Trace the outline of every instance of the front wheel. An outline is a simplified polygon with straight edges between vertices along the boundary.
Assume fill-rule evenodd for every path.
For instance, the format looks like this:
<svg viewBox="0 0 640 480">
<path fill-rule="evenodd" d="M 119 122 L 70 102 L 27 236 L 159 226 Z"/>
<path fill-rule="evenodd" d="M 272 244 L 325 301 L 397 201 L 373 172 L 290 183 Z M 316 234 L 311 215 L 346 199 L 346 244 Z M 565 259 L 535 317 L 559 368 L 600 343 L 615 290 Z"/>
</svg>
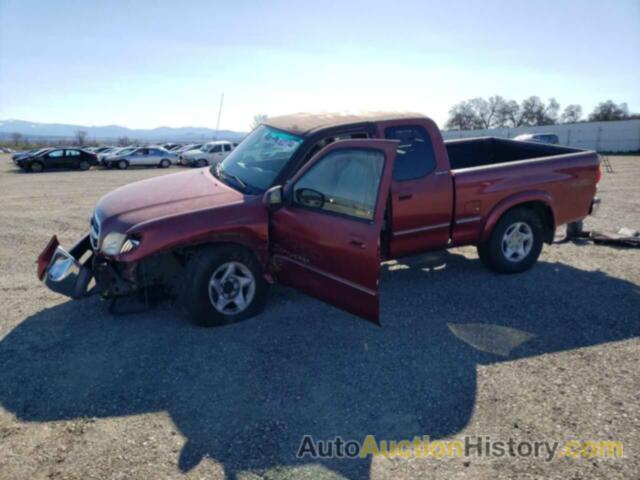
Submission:
<svg viewBox="0 0 640 480">
<path fill-rule="evenodd" d="M 44 170 L 44 166 L 42 162 L 38 161 L 33 161 L 29 166 L 29 171 L 34 173 L 38 173 L 43 171 Z"/>
<path fill-rule="evenodd" d="M 494 228 L 488 241 L 478 245 L 478 252 L 480 259 L 485 266 L 499 273 L 519 273 L 527 270 L 535 264 L 542 250 L 544 229 L 540 218 L 533 210 L 526 208 L 517 208 L 506 213 L 498 222 Z"/>
<path fill-rule="evenodd" d="M 121 160 L 117 162 L 117 167 L 122 170 L 127 169 L 129 166 L 129 162 L 125 160 Z"/>
<path fill-rule="evenodd" d="M 185 272 L 181 301 L 193 323 L 207 327 L 226 325 L 255 316 L 263 310 L 269 285 L 264 280 L 260 266 L 251 253 L 242 247 L 229 246 L 209 247 L 197 253 L 190 259 Z"/>
<path fill-rule="evenodd" d="M 205 159 L 200 159 L 196 162 L 196 166 L 201 168 L 204 167 L 208 166 L 208 161 Z"/>
<path fill-rule="evenodd" d="M 159 165 L 160 168 L 169 168 L 171 164 L 170 160 L 166 159 L 162 159 Z"/>
</svg>

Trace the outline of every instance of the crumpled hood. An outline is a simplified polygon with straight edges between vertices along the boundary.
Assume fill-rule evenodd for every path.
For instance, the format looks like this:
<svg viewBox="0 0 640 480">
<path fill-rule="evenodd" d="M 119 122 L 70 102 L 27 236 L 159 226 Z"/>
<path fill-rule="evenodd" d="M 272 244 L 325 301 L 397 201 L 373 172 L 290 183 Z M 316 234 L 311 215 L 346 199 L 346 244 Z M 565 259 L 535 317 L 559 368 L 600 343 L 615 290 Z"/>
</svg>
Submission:
<svg viewBox="0 0 640 480">
<path fill-rule="evenodd" d="M 207 208 L 214 208 L 239 202 L 244 199 L 244 195 L 219 181 L 205 168 L 157 177 L 128 184 L 109 193 L 100 199 L 96 207 L 96 215 L 101 225 L 101 230 L 124 232 L 139 223 Z"/>
</svg>

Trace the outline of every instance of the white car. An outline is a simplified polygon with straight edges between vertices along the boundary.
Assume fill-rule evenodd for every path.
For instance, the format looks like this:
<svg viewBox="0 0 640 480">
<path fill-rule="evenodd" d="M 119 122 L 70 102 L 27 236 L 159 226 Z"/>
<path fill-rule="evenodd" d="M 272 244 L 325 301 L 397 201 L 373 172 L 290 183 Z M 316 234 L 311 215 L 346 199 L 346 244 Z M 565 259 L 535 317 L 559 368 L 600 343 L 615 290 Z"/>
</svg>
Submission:
<svg viewBox="0 0 640 480">
<path fill-rule="evenodd" d="M 522 134 L 515 137 L 514 136 L 514 140 L 540 143 L 555 144 L 559 144 L 559 139 L 558 135 L 550 133 L 534 133 L 532 134 Z"/>
<path fill-rule="evenodd" d="M 214 165 L 220 162 L 233 150 L 233 144 L 228 141 L 213 141 L 205 144 L 199 149 L 188 151 L 182 154 L 180 163 L 183 165 L 202 167 L 209 165 Z"/>
<path fill-rule="evenodd" d="M 141 147 L 127 148 L 103 159 L 102 162 L 107 168 L 115 167 L 119 169 L 125 169 L 131 166 L 156 166 L 162 168 L 167 168 L 177 163 L 177 156 L 173 153 L 161 147 L 150 146 L 152 147 Z"/>
</svg>

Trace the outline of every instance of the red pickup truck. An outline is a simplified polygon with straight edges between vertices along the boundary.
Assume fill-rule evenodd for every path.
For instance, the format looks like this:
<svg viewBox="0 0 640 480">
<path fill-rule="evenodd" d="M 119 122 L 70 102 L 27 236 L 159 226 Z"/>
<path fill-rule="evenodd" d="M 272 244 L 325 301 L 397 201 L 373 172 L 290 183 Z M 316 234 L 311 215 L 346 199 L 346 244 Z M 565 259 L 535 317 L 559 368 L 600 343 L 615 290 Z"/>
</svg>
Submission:
<svg viewBox="0 0 640 480">
<path fill-rule="evenodd" d="M 195 322 L 205 326 L 225 324 L 256 315 L 264 306 L 269 284 L 276 282 L 287 285 L 378 324 L 379 306 L 379 269 L 381 261 L 449 247 L 476 244 L 481 262 L 494 271 L 506 273 L 522 272 L 535 264 L 544 242 L 551 243 L 557 226 L 581 220 L 597 207 L 596 188 L 600 173 L 597 153 L 558 146 L 491 138 L 466 139 L 444 142 L 434 121 L 417 114 L 353 116 L 299 114 L 272 118 L 252 131 L 224 161 L 212 167 L 158 177 L 126 185 L 102 197 L 94 209 L 89 232 L 67 252 L 60 247 L 55 235 L 38 258 L 38 276 L 52 290 L 77 299 L 99 291 L 106 299 L 146 292 L 177 296 Z"/>
</svg>

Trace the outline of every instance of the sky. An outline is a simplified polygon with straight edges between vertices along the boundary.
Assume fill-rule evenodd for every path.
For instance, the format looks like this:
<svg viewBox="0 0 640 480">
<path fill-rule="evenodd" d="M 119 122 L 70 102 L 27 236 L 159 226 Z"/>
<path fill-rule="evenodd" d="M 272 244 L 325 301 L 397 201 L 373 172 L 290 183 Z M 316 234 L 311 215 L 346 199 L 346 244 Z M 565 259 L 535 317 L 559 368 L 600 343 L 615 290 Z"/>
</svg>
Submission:
<svg viewBox="0 0 640 480">
<path fill-rule="evenodd" d="M 556 98 L 562 106 L 579 103 L 588 114 L 599 101 L 627 102 L 631 111 L 640 112 L 640 0 L 528 1 L 396 0 L 340 1 L 92 0 L 0 0 L 0 118 L 86 125 L 121 125 L 132 128 L 199 126 L 216 128 L 220 95 L 225 92 L 220 128 L 247 131 L 255 114 L 275 115 L 298 112 L 414 111 L 426 114 L 442 126 L 452 105 L 471 97 L 498 95 L 517 100 L 533 95 Z"/>
</svg>

